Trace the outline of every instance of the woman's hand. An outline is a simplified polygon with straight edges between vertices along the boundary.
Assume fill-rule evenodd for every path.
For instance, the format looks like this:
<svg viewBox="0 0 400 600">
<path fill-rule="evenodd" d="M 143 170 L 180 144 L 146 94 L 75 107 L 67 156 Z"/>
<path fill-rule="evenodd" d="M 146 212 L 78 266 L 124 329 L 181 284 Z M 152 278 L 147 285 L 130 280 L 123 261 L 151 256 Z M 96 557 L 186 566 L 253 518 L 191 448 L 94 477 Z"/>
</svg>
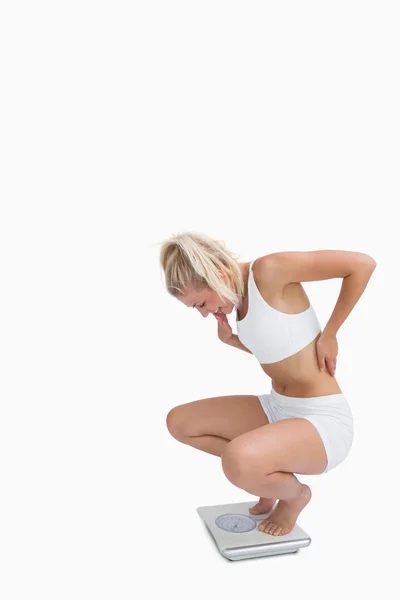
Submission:
<svg viewBox="0 0 400 600">
<path fill-rule="evenodd" d="M 213 313 L 215 317 L 218 321 L 218 336 L 221 341 L 226 343 L 233 333 L 226 316 L 224 313 L 221 312 L 217 314 Z"/>
<path fill-rule="evenodd" d="M 338 351 L 338 345 L 337 340 L 335 335 L 322 333 L 317 341 L 316 346 L 317 356 L 319 368 L 324 371 L 326 365 L 328 370 L 331 375 L 334 376 L 336 368 L 336 362 Z"/>
</svg>

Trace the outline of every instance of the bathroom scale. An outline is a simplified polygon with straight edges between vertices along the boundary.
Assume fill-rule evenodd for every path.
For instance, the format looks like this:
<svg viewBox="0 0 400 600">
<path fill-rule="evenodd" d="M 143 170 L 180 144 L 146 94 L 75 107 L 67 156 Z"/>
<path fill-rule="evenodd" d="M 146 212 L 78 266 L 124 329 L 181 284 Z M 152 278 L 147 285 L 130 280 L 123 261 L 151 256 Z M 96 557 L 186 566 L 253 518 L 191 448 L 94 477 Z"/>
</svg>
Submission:
<svg viewBox="0 0 400 600">
<path fill-rule="evenodd" d="M 285 535 L 277 536 L 268 534 L 257 529 L 260 522 L 266 518 L 276 507 L 277 501 L 269 511 L 255 515 L 250 514 L 248 509 L 255 505 L 255 501 L 209 506 L 198 507 L 197 511 L 211 534 L 222 556 L 232 561 L 237 560 L 297 552 L 301 548 L 309 546 L 312 540 L 297 523 L 291 532 Z"/>
</svg>

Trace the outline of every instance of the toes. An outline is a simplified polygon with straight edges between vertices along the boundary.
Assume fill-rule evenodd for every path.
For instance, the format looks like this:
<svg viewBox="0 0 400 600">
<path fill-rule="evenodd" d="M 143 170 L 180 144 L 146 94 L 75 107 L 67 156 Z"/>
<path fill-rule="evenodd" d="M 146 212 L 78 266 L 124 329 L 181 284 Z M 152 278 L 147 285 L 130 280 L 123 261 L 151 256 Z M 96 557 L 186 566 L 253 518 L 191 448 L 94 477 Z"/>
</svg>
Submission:
<svg viewBox="0 0 400 600">
<path fill-rule="evenodd" d="M 264 520 L 258 527 L 259 530 L 269 534 L 271 533 L 271 528 L 275 526 L 275 524 L 274 523 L 267 520 Z"/>
<path fill-rule="evenodd" d="M 272 508 L 273 504 L 268 503 L 264 504 L 260 502 L 259 502 L 254 506 L 250 508 L 249 507 L 249 512 L 254 514 L 258 514 L 263 513 L 268 511 Z"/>
<path fill-rule="evenodd" d="M 267 534 L 276 536 L 288 534 L 288 529 L 273 522 L 266 520 L 260 523 L 258 527 L 258 530 L 262 531 Z"/>
<path fill-rule="evenodd" d="M 274 535 L 274 533 L 278 526 L 277 525 L 273 523 L 269 529 L 268 532 L 270 535 Z"/>
<path fill-rule="evenodd" d="M 269 522 L 267 520 L 263 520 L 258 527 L 259 530 L 262 531 L 266 531 L 267 526 L 268 528 Z"/>
</svg>

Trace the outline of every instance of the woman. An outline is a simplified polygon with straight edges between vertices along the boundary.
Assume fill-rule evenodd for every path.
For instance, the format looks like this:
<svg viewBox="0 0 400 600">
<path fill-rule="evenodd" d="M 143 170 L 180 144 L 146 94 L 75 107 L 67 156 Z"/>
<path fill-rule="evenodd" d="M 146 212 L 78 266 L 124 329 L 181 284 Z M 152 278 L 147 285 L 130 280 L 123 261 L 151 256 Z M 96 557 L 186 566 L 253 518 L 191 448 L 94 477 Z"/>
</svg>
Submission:
<svg viewBox="0 0 400 600">
<path fill-rule="evenodd" d="M 160 263 L 164 272 L 167 291 L 189 308 L 196 308 L 204 318 L 211 314 L 218 322 L 218 337 L 223 342 L 254 355 L 271 381 L 270 394 L 224 396 L 198 400 L 174 407 L 167 415 L 167 429 L 177 440 L 214 455 L 221 456 L 223 472 L 233 484 L 261 498 L 249 513 L 258 514 L 269 511 L 279 498 L 276 507 L 257 529 L 276 536 L 288 534 L 293 528 L 300 513 L 311 499 L 311 488 L 298 480 L 294 473 L 311 475 L 324 473 L 340 464 L 349 453 L 353 439 L 353 420 L 351 410 L 335 377 L 338 348 L 336 333 L 362 294 L 376 266 L 374 259 L 363 253 L 335 250 L 323 250 L 304 252 L 279 252 L 260 257 L 248 263 L 239 263 L 223 242 L 195 232 L 186 232 L 162 241 Z M 343 277 L 340 294 L 333 312 L 323 332 L 301 282 Z M 237 335 L 233 333 L 226 317 L 236 308 Z"/>
</svg>

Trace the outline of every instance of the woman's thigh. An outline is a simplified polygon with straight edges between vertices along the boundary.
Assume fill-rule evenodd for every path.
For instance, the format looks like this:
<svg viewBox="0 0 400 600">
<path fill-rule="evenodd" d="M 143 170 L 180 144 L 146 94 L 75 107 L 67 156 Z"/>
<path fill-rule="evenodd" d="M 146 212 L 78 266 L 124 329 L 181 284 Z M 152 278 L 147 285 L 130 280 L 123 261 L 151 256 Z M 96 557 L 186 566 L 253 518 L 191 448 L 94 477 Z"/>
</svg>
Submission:
<svg viewBox="0 0 400 600">
<path fill-rule="evenodd" d="M 207 435 L 214 435 L 231 440 L 247 432 L 251 431 L 269 423 L 268 419 L 260 403 L 258 396 L 254 395 L 228 395 L 197 400 L 177 406 L 168 413 L 166 420 L 168 429 L 173 437 L 178 439 L 187 437 Z"/>
<path fill-rule="evenodd" d="M 247 474 L 252 476 L 256 473 L 266 475 L 278 471 L 290 472 L 300 474 L 321 474 L 327 466 L 327 453 L 322 439 L 314 424 L 304 418 L 285 418 L 269 425 L 247 433 L 230 442 L 226 447 L 222 456 L 222 465 L 226 475 L 230 474 L 239 475 Z"/>
</svg>

